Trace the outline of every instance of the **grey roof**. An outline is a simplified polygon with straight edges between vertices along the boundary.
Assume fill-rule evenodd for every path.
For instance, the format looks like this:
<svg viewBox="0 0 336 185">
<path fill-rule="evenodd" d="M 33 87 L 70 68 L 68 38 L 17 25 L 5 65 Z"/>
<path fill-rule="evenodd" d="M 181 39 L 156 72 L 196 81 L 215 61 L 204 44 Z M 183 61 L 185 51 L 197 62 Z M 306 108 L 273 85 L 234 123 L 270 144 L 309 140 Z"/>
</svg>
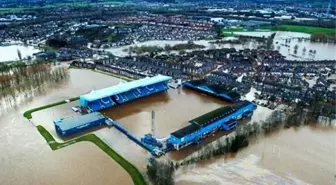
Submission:
<svg viewBox="0 0 336 185">
<path fill-rule="evenodd" d="M 103 115 L 98 112 L 94 112 L 92 113 L 88 113 L 90 114 L 83 115 L 79 117 L 68 118 L 59 120 L 55 120 L 54 123 L 57 126 L 63 131 L 75 128 L 97 120 L 103 119 L 104 117 Z"/>
</svg>

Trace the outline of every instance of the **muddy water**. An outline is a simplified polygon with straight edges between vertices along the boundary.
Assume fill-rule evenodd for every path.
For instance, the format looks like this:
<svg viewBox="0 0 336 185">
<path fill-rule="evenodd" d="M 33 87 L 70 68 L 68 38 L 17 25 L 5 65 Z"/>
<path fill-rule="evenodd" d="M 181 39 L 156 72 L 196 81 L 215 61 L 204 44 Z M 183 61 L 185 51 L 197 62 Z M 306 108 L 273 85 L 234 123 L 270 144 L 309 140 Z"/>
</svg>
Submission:
<svg viewBox="0 0 336 185">
<path fill-rule="evenodd" d="M 60 150 L 52 151 L 37 131 L 35 127 L 24 118 L 22 117 L 22 113 L 26 110 L 63 99 L 79 95 L 90 90 L 87 84 L 93 84 L 96 79 L 105 78 L 100 84 L 95 86 L 100 88 L 109 85 L 118 83 L 118 79 L 108 78 L 104 75 L 87 71 L 71 70 L 70 81 L 61 85 L 61 89 L 51 91 L 46 94 L 35 97 L 34 101 L 23 104 L 18 108 L 8 109 L 6 114 L 0 117 L 0 164 L 1 168 L 0 173 L 0 185 L 7 185 L 13 184 L 18 185 L 37 184 L 35 185 L 56 184 L 72 185 L 75 184 L 124 184 L 128 185 L 132 184 L 131 178 L 117 163 L 112 160 L 103 152 L 91 143 L 78 143 Z"/>
<path fill-rule="evenodd" d="M 0 117 L 0 163 L 1 167 L 0 174 L 0 184 L 122 184 L 132 184 L 125 171 L 119 168 L 117 164 L 97 148 L 89 143 L 79 143 L 57 151 L 51 151 L 34 126 L 22 117 L 23 111 L 38 106 L 87 93 L 92 89 L 97 89 L 118 84 L 120 80 L 101 74 L 90 71 L 80 70 L 71 70 L 69 82 L 65 83 L 57 90 L 52 90 L 46 94 L 35 97 L 33 101 L 25 103 L 17 109 L 12 109 L 4 116 Z M 298 130 L 286 130 L 262 139 L 240 152 L 234 159 L 218 159 L 199 166 L 194 166 L 178 170 L 176 174 L 177 185 L 204 184 L 210 185 L 225 184 L 271 184 L 300 184 L 305 182 L 315 184 L 333 184 L 333 178 L 335 171 L 336 130 L 326 131 L 314 128 L 305 127 Z M 151 111 L 156 110 L 156 133 L 160 138 L 187 124 L 187 121 L 218 107 L 224 103 L 216 99 L 187 90 L 169 90 L 168 92 L 162 93 L 104 111 L 138 137 L 150 132 L 151 124 Z M 93 132 L 118 152 L 144 172 L 147 161 L 148 153 L 114 128 L 103 128 Z M 61 117 L 77 116 L 70 109 L 76 102 L 34 113 L 34 123 L 42 124 L 54 134 L 52 120 Z M 173 159 L 180 158 L 198 149 L 197 147 L 191 147 L 187 149 L 167 155 Z"/>
<path fill-rule="evenodd" d="M 178 170 L 176 177 L 178 185 L 186 185 L 194 183 L 199 184 L 215 185 L 230 184 L 326 184 L 335 185 L 336 163 L 336 130 L 331 130 L 318 128 L 302 127 L 304 128 L 284 130 L 272 135 L 258 140 L 253 143 L 247 148 L 239 152 L 234 158 L 224 159 L 223 157 L 209 161 L 206 164 L 185 168 Z"/>
<path fill-rule="evenodd" d="M 140 137 L 147 133 L 150 133 L 151 129 L 151 110 L 155 111 L 155 115 L 156 135 L 159 137 L 164 137 L 177 130 L 187 125 L 189 120 L 206 113 L 226 104 L 226 103 L 215 98 L 205 95 L 186 89 L 180 90 L 171 89 L 166 92 L 161 93 L 145 98 L 106 110 L 103 113 L 115 120 L 136 136 Z"/>
</svg>

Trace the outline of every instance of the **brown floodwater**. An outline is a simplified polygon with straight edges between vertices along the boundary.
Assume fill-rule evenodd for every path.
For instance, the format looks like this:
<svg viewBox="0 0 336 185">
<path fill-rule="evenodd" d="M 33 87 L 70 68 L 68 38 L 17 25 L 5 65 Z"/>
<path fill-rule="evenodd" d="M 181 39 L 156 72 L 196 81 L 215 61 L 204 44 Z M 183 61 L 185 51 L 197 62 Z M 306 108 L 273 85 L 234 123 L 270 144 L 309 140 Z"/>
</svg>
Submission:
<svg viewBox="0 0 336 185">
<path fill-rule="evenodd" d="M 56 151 L 52 151 L 33 125 L 21 116 L 25 110 L 80 95 L 93 90 L 118 84 L 120 80 L 112 77 L 86 70 L 70 70 L 70 78 L 68 82 L 61 84 L 60 88 L 35 97 L 32 101 L 21 104 L 19 108 L 8 110 L 8 113 L 0 117 L 0 163 L 2 170 L 0 170 L 0 184 L 118 184 L 132 184 L 131 180 L 127 173 L 97 147 L 90 143 L 78 143 Z M 335 184 L 336 164 L 336 130 L 306 127 L 295 129 L 284 130 L 256 141 L 241 151 L 233 158 L 219 158 L 208 161 L 203 164 L 180 168 L 176 173 L 176 181 L 178 185 L 259 184 Z M 163 137 L 186 125 L 189 120 L 225 104 L 220 100 L 188 90 L 172 90 L 109 109 L 103 112 L 111 117 L 138 137 L 150 132 L 151 128 L 151 111 L 155 110 L 156 136 Z M 103 127 L 92 131 L 110 146 L 144 172 L 147 161 L 148 153 L 114 128 Z M 33 124 L 43 124 L 59 141 L 65 138 L 58 138 L 53 127 L 52 120 L 61 117 L 79 116 L 69 109 L 78 102 L 71 103 L 34 113 Z M 201 146 L 193 147 L 166 155 L 172 159 L 179 159 L 198 150 Z M 222 135 L 218 134 L 209 140 L 210 141 Z"/>
<path fill-rule="evenodd" d="M 89 185 L 94 184 L 122 184 L 131 185 L 132 181 L 127 172 L 96 146 L 89 142 L 78 143 L 56 151 L 52 151 L 33 125 L 21 115 L 26 110 L 46 104 L 76 96 L 86 92 L 92 87 L 101 88 L 105 86 L 116 84 L 119 80 L 111 78 L 106 78 L 103 82 L 98 85 L 93 85 L 94 79 L 104 78 L 104 75 L 87 71 L 71 70 L 70 79 L 67 83 L 62 84 L 58 90 L 53 90 L 45 94 L 35 97 L 33 101 L 26 102 L 18 107 L 13 107 L 0 117 L 0 164 L 1 168 L 0 173 L 0 185 L 7 185 L 13 184 L 18 185 L 23 185 L 32 184 L 36 185 L 57 184 L 67 185 L 80 184 L 85 184 Z M 90 87 L 85 87 L 85 82 L 87 82 Z"/>
<path fill-rule="evenodd" d="M 179 169 L 176 174 L 177 185 L 186 185 L 194 183 L 199 184 L 215 185 L 230 184 L 318 184 L 331 185 L 335 184 L 336 166 L 336 129 L 331 130 L 323 128 L 303 127 L 301 127 L 303 128 L 282 130 L 272 135 L 260 138 L 252 142 L 249 147 L 242 150 L 232 158 L 227 158 L 221 157 L 207 161 L 199 165 L 195 165 Z"/>
<path fill-rule="evenodd" d="M 138 137 L 151 132 L 151 111 L 155 111 L 155 124 L 156 136 L 160 137 L 164 137 L 181 128 L 188 125 L 188 121 L 194 118 L 227 104 L 225 102 L 204 94 L 197 93 L 188 89 L 178 90 L 174 89 L 170 89 L 166 92 L 160 93 L 144 98 L 105 110 L 103 114 L 107 115 L 118 122 L 133 134 Z"/>
</svg>

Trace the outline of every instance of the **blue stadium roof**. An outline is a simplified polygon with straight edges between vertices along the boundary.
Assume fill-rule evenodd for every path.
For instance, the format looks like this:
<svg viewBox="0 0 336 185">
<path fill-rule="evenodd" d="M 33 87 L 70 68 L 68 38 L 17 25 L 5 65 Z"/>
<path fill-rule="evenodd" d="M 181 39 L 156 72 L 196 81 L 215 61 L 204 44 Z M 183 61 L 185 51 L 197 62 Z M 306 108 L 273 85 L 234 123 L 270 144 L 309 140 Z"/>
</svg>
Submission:
<svg viewBox="0 0 336 185">
<path fill-rule="evenodd" d="M 98 112 L 94 112 L 82 116 L 65 119 L 55 120 L 54 123 L 57 126 L 62 130 L 64 131 L 68 130 L 81 126 L 85 125 L 94 121 L 104 119 L 104 116 Z"/>
<path fill-rule="evenodd" d="M 80 100 L 90 101 L 88 102 L 92 101 L 118 94 L 128 91 L 132 89 L 144 86 L 146 86 L 161 82 L 167 81 L 172 79 L 172 77 L 162 75 L 158 75 L 153 77 L 148 77 L 141 79 L 125 83 L 121 83 L 115 86 L 110 87 L 98 90 L 94 90 L 87 94 L 80 96 Z"/>
</svg>

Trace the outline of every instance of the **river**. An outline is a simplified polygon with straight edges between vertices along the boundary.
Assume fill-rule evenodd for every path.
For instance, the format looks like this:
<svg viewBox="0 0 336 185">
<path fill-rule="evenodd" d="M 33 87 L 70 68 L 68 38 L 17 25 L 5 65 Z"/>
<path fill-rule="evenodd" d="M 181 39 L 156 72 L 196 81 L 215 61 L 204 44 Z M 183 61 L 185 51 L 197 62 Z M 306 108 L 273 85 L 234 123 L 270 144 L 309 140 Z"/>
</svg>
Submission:
<svg viewBox="0 0 336 185">
<path fill-rule="evenodd" d="M 87 70 L 79 70 L 71 69 L 69 80 L 56 89 L 52 89 L 44 94 L 37 95 L 31 100 L 9 109 L 0 119 L 0 165 L 4 170 L 0 170 L 0 184 L 112 184 L 132 184 L 131 180 L 127 173 L 98 148 L 89 143 L 78 143 L 56 151 L 52 151 L 37 131 L 34 125 L 22 117 L 22 113 L 26 110 L 53 102 L 77 96 L 88 92 L 93 89 L 97 89 L 122 83 L 122 81 L 113 77 Z M 204 164 L 179 169 L 176 173 L 176 181 L 178 185 L 203 184 L 211 185 L 226 184 L 270 184 L 315 184 L 330 185 L 335 184 L 336 164 L 335 158 L 336 144 L 336 130 L 319 128 L 303 127 L 302 128 L 285 130 L 260 139 L 238 153 L 236 157 L 227 159 L 221 158 L 205 162 Z M 156 133 L 159 137 L 163 137 L 175 130 L 187 124 L 188 120 L 221 106 L 226 103 L 208 96 L 182 89 L 181 91 L 170 89 L 169 91 L 104 111 L 135 135 L 139 137 L 150 132 L 151 119 L 150 113 L 153 109 L 156 113 Z M 115 129 L 109 128 L 91 130 L 115 150 L 139 168 L 140 171 L 145 172 L 145 166 L 147 162 L 148 152 L 137 145 Z M 42 124 L 56 136 L 51 120 L 62 117 L 76 116 L 69 108 L 79 102 L 71 103 L 34 113 L 34 124 Z M 197 146 L 166 155 L 173 160 L 182 158 L 201 147 Z M 263 116 L 266 112 L 258 108 L 256 116 Z M 219 133 L 216 137 L 223 135 L 223 133 Z M 210 138 L 206 141 L 215 140 Z"/>
</svg>

